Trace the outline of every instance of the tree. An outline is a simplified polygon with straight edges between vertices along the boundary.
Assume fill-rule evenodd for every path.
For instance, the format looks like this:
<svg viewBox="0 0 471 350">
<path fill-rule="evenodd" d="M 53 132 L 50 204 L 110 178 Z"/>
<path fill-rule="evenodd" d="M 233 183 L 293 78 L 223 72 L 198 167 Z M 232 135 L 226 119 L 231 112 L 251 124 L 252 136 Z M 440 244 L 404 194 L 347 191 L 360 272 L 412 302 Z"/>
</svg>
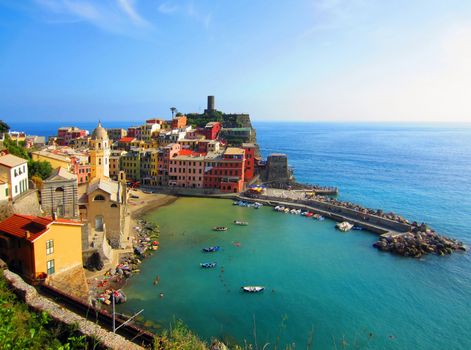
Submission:
<svg viewBox="0 0 471 350">
<path fill-rule="evenodd" d="M 2 120 L 0 120 L 0 133 L 7 133 L 10 129 L 9 125 L 5 122 Z"/>
<path fill-rule="evenodd" d="M 33 176 L 37 176 L 43 180 L 49 177 L 52 171 L 52 167 L 50 163 L 46 161 L 36 161 L 30 160 L 29 162 L 28 160 L 28 165 L 29 177 L 32 178 Z"/>
</svg>

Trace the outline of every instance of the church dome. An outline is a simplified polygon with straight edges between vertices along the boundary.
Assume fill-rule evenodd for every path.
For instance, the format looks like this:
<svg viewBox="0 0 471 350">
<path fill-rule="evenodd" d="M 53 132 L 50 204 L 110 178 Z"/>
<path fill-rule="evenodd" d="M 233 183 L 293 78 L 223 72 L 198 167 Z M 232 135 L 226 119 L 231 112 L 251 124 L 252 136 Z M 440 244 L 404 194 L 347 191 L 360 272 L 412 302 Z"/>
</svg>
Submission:
<svg viewBox="0 0 471 350">
<path fill-rule="evenodd" d="M 99 122 L 97 127 L 94 130 L 91 137 L 92 137 L 93 140 L 101 139 L 99 140 L 108 140 L 108 135 L 106 129 L 102 127 L 101 122 Z"/>
</svg>

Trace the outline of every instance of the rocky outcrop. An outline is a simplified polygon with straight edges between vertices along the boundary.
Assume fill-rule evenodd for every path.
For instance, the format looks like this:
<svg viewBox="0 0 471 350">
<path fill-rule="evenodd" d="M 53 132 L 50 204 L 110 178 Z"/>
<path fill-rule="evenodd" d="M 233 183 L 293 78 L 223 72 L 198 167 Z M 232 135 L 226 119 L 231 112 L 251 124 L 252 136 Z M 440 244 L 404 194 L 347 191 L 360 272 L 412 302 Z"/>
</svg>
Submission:
<svg viewBox="0 0 471 350">
<path fill-rule="evenodd" d="M 440 235 L 426 226 L 425 224 L 417 225 L 419 224 L 413 222 L 411 232 L 393 236 L 382 236 L 378 241 L 373 244 L 374 247 L 382 251 L 386 251 L 403 256 L 419 258 L 428 254 L 434 254 L 443 256 L 448 255 L 456 251 L 465 251 L 466 248 L 462 242 Z"/>
</svg>

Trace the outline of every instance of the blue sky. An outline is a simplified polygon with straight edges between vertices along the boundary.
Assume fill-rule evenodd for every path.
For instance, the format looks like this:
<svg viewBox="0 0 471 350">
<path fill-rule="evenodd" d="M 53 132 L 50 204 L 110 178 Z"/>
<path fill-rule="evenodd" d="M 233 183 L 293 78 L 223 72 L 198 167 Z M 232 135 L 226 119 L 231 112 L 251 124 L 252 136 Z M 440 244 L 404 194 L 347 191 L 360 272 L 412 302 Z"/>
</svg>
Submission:
<svg viewBox="0 0 471 350">
<path fill-rule="evenodd" d="M 256 120 L 366 121 L 471 121 L 471 0 L 439 0 L 298 0 L 292 1 L 222 0 L 154 1 L 134 0 L 0 0 L 0 119 L 17 121 L 58 120 L 70 121 L 105 120 L 140 120 L 150 117 L 169 118 L 171 105 L 183 112 L 200 111 L 205 107 L 206 95 L 215 94 L 218 109 L 228 112 L 248 112 Z"/>
</svg>

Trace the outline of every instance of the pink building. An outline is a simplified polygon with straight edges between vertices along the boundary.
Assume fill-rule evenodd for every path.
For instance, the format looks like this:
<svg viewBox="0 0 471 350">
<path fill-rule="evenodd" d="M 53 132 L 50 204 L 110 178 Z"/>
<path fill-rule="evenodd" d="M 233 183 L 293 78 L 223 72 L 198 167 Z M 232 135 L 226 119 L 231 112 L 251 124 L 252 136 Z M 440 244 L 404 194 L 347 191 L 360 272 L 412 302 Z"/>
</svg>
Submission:
<svg viewBox="0 0 471 350">
<path fill-rule="evenodd" d="M 172 186 L 186 188 L 203 188 L 204 180 L 205 153 L 199 153 L 188 150 L 181 150 L 178 155 L 170 159 L 169 168 L 169 186 Z"/>
<path fill-rule="evenodd" d="M 181 150 L 181 146 L 178 144 L 170 144 L 160 149 L 158 155 L 158 169 L 157 182 L 159 186 L 167 186 L 169 181 L 169 170 L 170 160 L 177 156 L 179 151 Z"/>
</svg>

